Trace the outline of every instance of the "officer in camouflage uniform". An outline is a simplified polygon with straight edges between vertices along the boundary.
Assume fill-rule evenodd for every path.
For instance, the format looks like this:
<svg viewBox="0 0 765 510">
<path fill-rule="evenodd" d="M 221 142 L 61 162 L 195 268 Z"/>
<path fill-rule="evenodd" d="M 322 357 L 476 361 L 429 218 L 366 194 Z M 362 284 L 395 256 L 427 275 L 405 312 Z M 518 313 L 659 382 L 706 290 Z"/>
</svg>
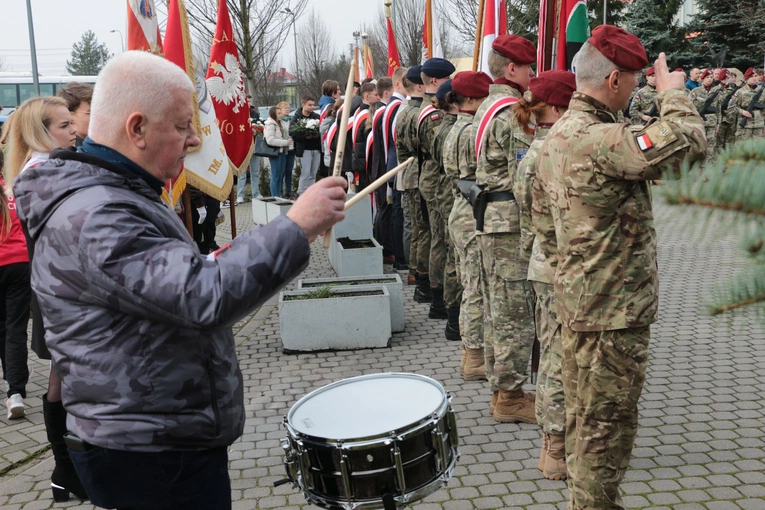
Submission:
<svg viewBox="0 0 765 510">
<path fill-rule="evenodd" d="M 474 205 L 479 211 L 485 207 L 483 217 L 477 212 L 477 231 L 483 267 L 485 322 L 490 325 L 484 333 L 485 367 L 493 394 L 491 411 L 495 421 L 536 423 L 533 403 L 523 391 L 522 386 L 527 377 L 527 369 L 535 333 L 533 319 L 533 292 L 527 280 L 527 262 L 522 258 L 521 239 L 518 206 L 512 192 L 517 165 L 525 154 L 532 140 L 517 124 L 510 105 L 523 97 L 533 73 L 530 65 L 536 61 L 536 49 L 527 39 L 513 35 L 502 35 L 493 42 L 489 60 L 489 68 L 495 79 L 488 96 L 475 115 L 477 159 L 476 184 L 484 190 Z"/>
<path fill-rule="evenodd" d="M 50 160 L 25 170 L 13 183 L 19 214 L 30 236 L 34 257 L 31 267 L 31 282 L 39 301 L 54 369 L 61 379 L 63 403 L 69 415 L 66 428 L 83 442 L 67 451 L 92 503 L 103 508 L 230 508 L 232 502 L 226 449 L 242 434 L 245 421 L 243 382 L 231 325 L 259 307 L 308 266 L 311 241 L 343 217 L 345 179 L 329 176 L 307 189 L 285 215 L 241 235 L 210 256 L 202 254 L 178 218 L 159 198 L 166 180 L 178 176 L 179 164 L 188 148 L 200 145 L 193 123 L 195 85 L 181 68 L 148 52 L 129 52 L 116 56 L 102 70 L 93 97 L 89 135 L 78 152 L 54 151 Z M 149 99 L 124 99 L 123 89 L 167 92 L 159 104 Z M 173 466 L 171 477 L 162 467 Z M 70 487 L 53 486 L 63 493 Z"/>
<path fill-rule="evenodd" d="M 720 84 L 723 88 L 720 110 L 720 122 L 716 137 L 715 146 L 718 152 L 728 147 L 735 142 L 736 125 L 735 120 L 736 120 L 735 109 L 730 108 L 733 96 L 740 87 L 735 84 L 734 77 L 727 69 L 722 69 L 719 74 L 721 79 Z"/>
<path fill-rule="evenodd" d="M 444 300 L 447 311 L 447 323 L 445 329 L 445 338 L 449 340 L 460 341 L 459 318 L 459 310 L 463 289 L 458 278 L 454 245 L 448 230 L 448 218 L 451 212 L 454 200 L 453 195 L 453 188 L 456 184 L 445 174 L 444 150 L 445 142 L 457 119 L 458 105 L 453 101 L 452 80 L 448 80 L 439 86 L 436 96 L 436 107 L 444 112 L 441 124 L 434 139 L 431 152 L 434 160 L 439 166 L 440 176 L 437 189 L 437 196 L 436 200 L 440 215 L 444 223 L 444 238 L 446 253 L 446 257 L 444 265 Z"/>
<path fill-rule="evenodd" d="M 765 91 L 757 85 L 757 76 L 754 68 L 748 68 L 744 75 L 745 85 L 734 94 L 729 107 L 731 120 L 735 114 L 736 116 L 733 124 L 736 130 L 735 135 L 736 142 L 752 139 L 765 137 Z M 756 105 L 751 113 L 747 110 L 752 102 L 756 98 Z M 740 125 L 745 118 L 746 120 L 744 127 Z"/>
<path fill-rule="evenodd" d="M 425 93 L 422 107 L 417 120 L 417 128 L 420 168 L 420 192 L 426 204 L 431 234 L 431 243 L 429 257 L 430 283 L 433 297 L 428 316 L 433 319 L 447 319 L 448 315 L 444 299 L 444 290 L 443 281 L 446 258 L 445 231 L 445 221 L 440 212 L 437 195 L 440 172 L 438 162 L 433 159 L 432 151 L 433 141 L 442 122 L 444 113 L 433 106 L 432 102 L 439 87 L 454 71 L 454 67 L 449 61 L 439 58 L 432 58 L 423 63 L 421 75 Z"/>
<path fill-rule="evenodd" d="M 691 163 L 705 158 L 706 142 L 704 126 L 685 90 L 683 73 L 669 73 L 663 52 L 655 63 L 660 118 L 644 127 L 616 123 L 616 111 L 626 105 L 638 71 L 647 64 L 646 52 L 636 37 L 615 26 L 603 25 L 597 27 L 575 57 L 577 89 L 566 113 L 549 131 L 538 158 L 536 179 L 543 185 L 543 197 L 534 190 L 534 200 L 549 200 L 555 227 L 544 230 L 534 222 L 543 250 L 555 269 L 555 299 L 562 325 L 563 377 L 566 402 L 566 445 L 570 500 L 569 509 L 625 509 L 618 487 L 626 471 L 637 432 L 638 401 L 646 375 L 651 324 L 657 319 L 658 285 L 656 246 L 649 180 L 658 179 L 667 168 L 677 172 L 685 160 Z"/>
<path fill-rule="evenodd" d="M 481 272 L 480 248 L 477 241 L 472 207 L 459 190 L 458 180 L 475 181 L 476 162 L 474 152 L 473 120 L 475 112 L 488 95 L 492 80 L 486 73 L 465 71 L 457 74 L 452 82 L 453 100 L 459 107 L 459 113 L 454 126 L 445 140 L 443 157 L 446 183 L 451 189 L 453 205 L 448 218 L 448 231 L 454 246 L 459 280 L 463 287 L 459 315 L 459 328 L 463 344 L 463 354 L 460 367 L 465 381 L 486 379 L 484 356 L 484 307 L 480 276 Z"/>
<path fill-rule="evenodd" d="M 654 109 L 656 97 L 657 97 L 655 71 L 653 66 L 645 71 L 647 85 L 638 90 L 635 94 L 629 107 L 629 114 L 630 120 L 633 125 L 645 125 L 650 119 L 658 117 L 658 108 Z M 654 113 L 653 118 L 650 114 Z"/>
<path fill-rule="evenodd" d="M 419 190 L 419 166 L 414 162 L 404 170 L 402 179 L 405 190 L 405 198 L 411 219 L 412 227 L 410 251 L 410 274 L 414 270 L 417 286 L 414 295 L 415 302 L 425 303 L 432 301 L 432 295 L 429 276 L 430 228 Z M 417 157 L 419 148 L 416 127 L 419 114 L 423 101 L 423 86 L 421 76 L 421 65 L 410 67 L 405 76 L 411 87 L 407 91 L 410 95 L 406 105 L 398 111 L 396 123 L 396 148 L 398 161 L 405 161 L 412 156 Z"/>
<path fill-rule="evenodd" d="M 705 70 L 702 74 L 702 84 L 691 91 L 689 96 L 700 115 L 704 121 L 709 157 L 713 157 L 715 150 L 715 145 L 720 116 L 720 106 L 725 94 L 725 90 L 722 83 L 712 87 L 713 78 L 712 74 L 709 70 Z"/>
<path fill-rule="evenodd" d="M 536 296 L 535 313 L 537 337 L 540 343 L 540 360 L 536 390 L 536 418 L 542 428 L 543 444 L 538 466 L 546 479 L 565 480 L 567 475 L 564 435 L 566 422 L 565 399 L 562 378 L 562 361 L 561 328 L 554 302 L 554 275 L 551 264 L 547 261 L 533 230 L 532 219 L 532 186 L 536 186 L 535 177 L 539 151 L 550 128 L 565 112 L 576 88 L 574 74 L 566 71 L 546 71 L 530 81 L 531 100 L 519 102 L 515 109 L 516 117 L 520 126 L 527 126 L 532 110 L 536 112 L 535 139 L 518 168 L 518 174 L 515 181 L 514 192 L 520 208 L 521 228 L 525 256 L 529 258 L 528 280 L 532 283 Z M 542 208 L 539 203 L 534 212 L 552 222 L 548 207 Z"/>
</svg>

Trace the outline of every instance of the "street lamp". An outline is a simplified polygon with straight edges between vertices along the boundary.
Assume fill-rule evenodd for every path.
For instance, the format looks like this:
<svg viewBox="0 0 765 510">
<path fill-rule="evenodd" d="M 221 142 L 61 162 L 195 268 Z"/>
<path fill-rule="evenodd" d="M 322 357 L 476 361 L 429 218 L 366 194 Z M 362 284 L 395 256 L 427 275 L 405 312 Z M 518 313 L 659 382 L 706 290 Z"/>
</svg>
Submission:
<svg viewBox="0 0 765 510">
<path fill-rule="evenodd" d="M 299 74 L 298 51 L 297 41 L 296 24 L 296 14 L 287 6 L 284 11 L 292 16 L 293 31 L 294 35 L 295 55 L 296 63 L 295 72 L 295 100 L 296 108 L 298 107 L 300 99 L 299 90 Z"/>
<path fill-rule="evenodd" d="M 110 33 L 117 33 L 120 35 L 121 41 L 121 47 L 123 53 L 125 51 L 124 42 L 124 38 L 122 32 L 118 30 L 114 29 L 115 30 L 110 30 Z"/>
</svg>

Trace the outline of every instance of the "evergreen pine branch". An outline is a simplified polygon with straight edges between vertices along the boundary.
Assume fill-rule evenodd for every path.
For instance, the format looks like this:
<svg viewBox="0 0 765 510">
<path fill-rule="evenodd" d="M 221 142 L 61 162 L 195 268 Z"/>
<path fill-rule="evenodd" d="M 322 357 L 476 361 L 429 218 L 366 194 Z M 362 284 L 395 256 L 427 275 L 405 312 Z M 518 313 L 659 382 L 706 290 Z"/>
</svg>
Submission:
<svg viewBox="0 0 765 510">
<path fill-rule="evenodd" d="M 761 266 L 758 271 L 746 271 L 736 275 L 734 278 L 722 284 L 716 286 L 714 297 L 709 305 L 709 310 L 712 315 L 715 315 L 754 305 L 765 305 L 765 271 Z"/>
</svg>

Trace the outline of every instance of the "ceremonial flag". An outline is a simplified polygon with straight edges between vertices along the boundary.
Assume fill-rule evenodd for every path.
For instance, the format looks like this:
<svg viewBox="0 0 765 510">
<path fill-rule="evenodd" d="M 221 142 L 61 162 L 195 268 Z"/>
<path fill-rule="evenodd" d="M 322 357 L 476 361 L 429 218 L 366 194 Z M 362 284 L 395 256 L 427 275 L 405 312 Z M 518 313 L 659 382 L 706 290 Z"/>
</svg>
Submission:
<svg viewBox="0 0 765 510">
<path fill-rule="evenodd" d="M 443 49 L 440 38 L 439 26 L 436 11 L 433 7 L 434 0 L 425 0 L 425 12 L 423 34 L 423 62 L 430 58 L 443 58 Z"/>
<path fill-rule="evenodd" d="M 240 177 L 248 167 L 254 147 L 253 132 L 250 123 L 250 119 L 243 76 L 239 64 L 238 53 L 226 0 L 220 0 L 216 28 L 210 53 L 210 61 L 206 77 L 207 86 L 216 114 L 218 126 L 221 131 L 222 140 L 233 171 Z"/>
<path fill-rule="evenodd" d="M 548 60 L 547 56 L 548 46 L 552 47 L 550 28 L 548 21 L 549 9 L 551 5 L 549 2 L 554 0 L 540 0 L 538 32 L 537 55 L 537 73 L 552 69 L 552 64 L 553 56 Z M 554 32 L 554 25 L 551 31 Z M 557 8 L 557 0 L 556 1 L 556 5 Z M 553 18 L 555 17 L 553 13 Z"/>
<path fill-rule="evenodd" d="M 478 70 L 489 74 L 488 58 L 492 49 L 492 43 L 498 36 L 507 34 L 507 13 L 505 0 L 485 0 L 481 55 Z"/>
<path fill-rule="evenodd" d="M 370 48 L 364 43 L 364 60 L 365 78 L 374 78 L 374 70 L 371 52 Z"/>
<path fill-rule="evenodd" d="M 388 76 L 391 77 L 396 69 L 400 67 L 400 58 L 391 19 L 388 15 L 387 19 L 388 37 Z"/>
<path fill-rule="evenodd" d="M 158 23 L 157 12 L 153 0 L 127 0 L 128 9 L 127 18 L 127 50 L 133 50 L 148 51 L 157 54 L 162 53 L 162 41 Z"/>
<path fill-rule="evenodd" d="M 562 70 L 571 70 L 573 58 L 589 37 L 590 33 L 586 2 L 582 0 L 562 0 L 561 9 L 559 16 L 558 50 L 557 61 L 557 69 Z"/>
<path fill-rule="evenodd" d="M 366 77 L 364 67 L 364 63 L 363 50 L 360 55 L 361 48 L 355 46 L 355 58 L 358 63 L 357 68 L 355 72 L 355 81 L 359 83 Z"/>
<path fill-rule="evenodd" d="M 222 202 L 228 198 L 233 180 L 229 162 L 218 125 L 214 106 L 207 89 L 205 77 L 206 67 L 193 57 L 191 40 L 187 15 L 183 0 L 170 0 L 168 7 L 168 18 L 164 43 L 165 57 L 183 69 L 196 86 L 196 93 L 192 93 L 194 104 L 194 124 L 202 143 L 200 147 L 189 150 L 185 159 L 183 172 L 173 187 L 171 195 L 173 206 L 186 183 Z"/>
</svg>

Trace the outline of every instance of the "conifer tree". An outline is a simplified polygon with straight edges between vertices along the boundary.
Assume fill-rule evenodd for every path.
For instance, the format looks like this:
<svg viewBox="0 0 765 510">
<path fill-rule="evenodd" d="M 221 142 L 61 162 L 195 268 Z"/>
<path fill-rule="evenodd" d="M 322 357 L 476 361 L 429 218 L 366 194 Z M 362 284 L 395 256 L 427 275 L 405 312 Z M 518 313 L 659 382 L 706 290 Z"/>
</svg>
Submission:
<svg viewBox="0 0 765 510">
<path fill-rule="evenodd" d="M 682 0 L 637 0 L 626 8 L 625 15 L 626 29 L 638 37 L 646 49 L 650 62 L 654 61 L 661 52 L 665 53 L 670 66 L 685 66 L 693 64 L 688 53 L 689 48 L 683 31 L 675 20 L 675 16 Z"/>
<path fill-rule="evenodd" d="M 71 60 L 67 60 L 66 67 L 67 71 L 72 75 L 91 76 L 97 75 L 105 64 L 112 56 L 109 52 L 105 44 L 99 44 L 95 34 L 89 30 L 82 35 L 80 42 L 74 43 L 71 54 Z"/>
</svg>

